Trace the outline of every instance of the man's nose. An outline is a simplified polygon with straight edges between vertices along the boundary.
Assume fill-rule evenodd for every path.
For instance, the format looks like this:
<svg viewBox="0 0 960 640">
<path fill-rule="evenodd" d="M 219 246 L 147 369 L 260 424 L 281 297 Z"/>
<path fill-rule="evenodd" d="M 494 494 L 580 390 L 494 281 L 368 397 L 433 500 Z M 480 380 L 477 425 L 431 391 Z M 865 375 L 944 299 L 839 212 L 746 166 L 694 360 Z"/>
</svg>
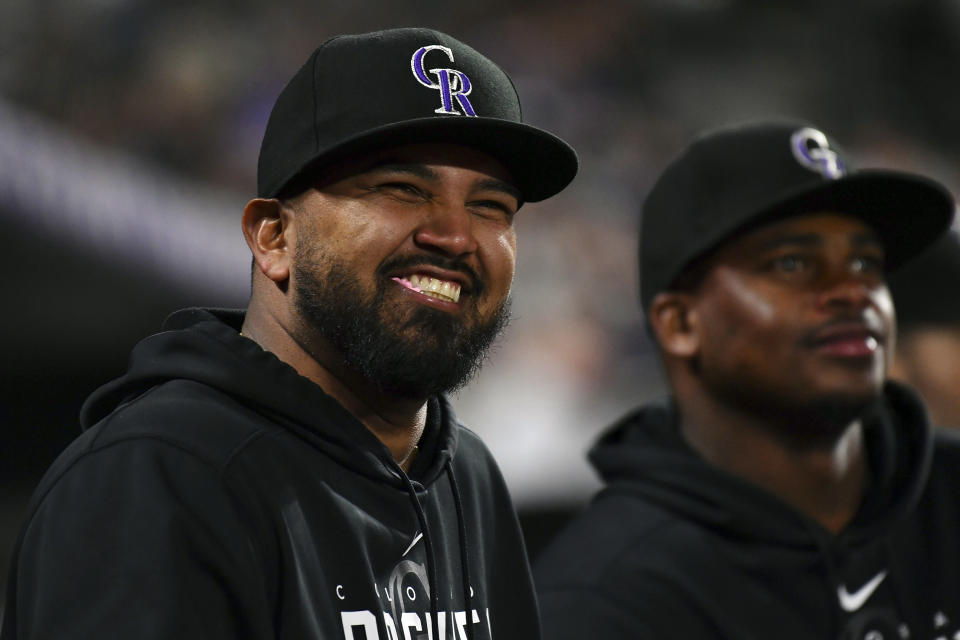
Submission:
<svg viewBox="0 0 960 640">
<path fill-rule="evenodd" d="M 876 287 L 874 283 L 866 279 L 860 274 L 848 271 L 831 274 L 826 280 L 818 299 L 819 304 L 824 307 L 834 307 L 839 306 L 860 309 L 870 305 L 873 292 Z"/>
<path fill-rule="evenodd" d="M 441 252 L 451 257 L 463 256 L 475 252 L 478 246 L 473 231 L 473 216 L 464 206 L 444 205 L 438 205 L 425 214 L 414 235 L 414 241 L 419 246 Z"/>
</svg>

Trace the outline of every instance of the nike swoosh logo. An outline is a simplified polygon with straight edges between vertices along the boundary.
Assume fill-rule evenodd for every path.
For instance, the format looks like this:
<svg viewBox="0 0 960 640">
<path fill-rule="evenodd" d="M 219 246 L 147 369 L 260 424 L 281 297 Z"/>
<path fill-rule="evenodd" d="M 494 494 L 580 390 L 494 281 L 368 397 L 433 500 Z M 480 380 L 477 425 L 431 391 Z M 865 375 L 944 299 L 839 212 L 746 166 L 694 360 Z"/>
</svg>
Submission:
<svg viewBox="0 0 960 640">
<path fill-rule="evenodd" d="M 408 554 L 424 535 L 420 532 L 418 532 L 408 547 L 401 556 L 404 557 Z"/>
<path fill-rule="evenodd" d="M 887 571 L 885 570 L 880 572 L 858 590 L 853 593 L 848 592 L 845 585 L 840 585 L 837 591 L 841 607 L 847 612 L 853 612 L 861 608 L 883 581 L 887 575 Z"/>
</svg>

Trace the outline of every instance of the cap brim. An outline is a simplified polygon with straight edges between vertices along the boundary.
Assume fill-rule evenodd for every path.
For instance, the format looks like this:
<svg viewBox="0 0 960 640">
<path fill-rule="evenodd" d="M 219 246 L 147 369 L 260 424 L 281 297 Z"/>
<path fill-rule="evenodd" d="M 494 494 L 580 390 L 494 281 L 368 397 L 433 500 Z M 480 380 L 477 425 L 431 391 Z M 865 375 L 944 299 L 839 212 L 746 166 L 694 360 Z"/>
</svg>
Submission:
<svg viewBox="0 0 960 640">
<path fill-rule="evenodd" d="M 751 222 L 799 214 L 826 211 L 850 214 L 861 218 L 877 232 L 884 245 L 887 268 L 892 269 L 919 253 L 949 229 L 955 213 L 954 199 L 946 189 L 934 181 L 918 175 L 882 170 L 864 170 L 787 197 L 765 209 L 766 213 L 752 218 Z"/>
<path fill-rule="evenodd" d="M 290 183 L 299 182 L 306 173 L 314 172 L 341 160 L 391 146 L 422 143 L 442 143 L 459 144 L 485 153 L 498 160 L 509 171 L 525 202 L 536 202 L 551 197 L 566 187 L 576 175 L 579 163 L 575 151 L 563 140 L 545 131 L 525 124 L 507 120 L 478 117 L 430 117 L 399 122 L 368 130 L 320 152 L 274 193 L 261 195 L 272 198 L 283 192 Z"/>
</svg>

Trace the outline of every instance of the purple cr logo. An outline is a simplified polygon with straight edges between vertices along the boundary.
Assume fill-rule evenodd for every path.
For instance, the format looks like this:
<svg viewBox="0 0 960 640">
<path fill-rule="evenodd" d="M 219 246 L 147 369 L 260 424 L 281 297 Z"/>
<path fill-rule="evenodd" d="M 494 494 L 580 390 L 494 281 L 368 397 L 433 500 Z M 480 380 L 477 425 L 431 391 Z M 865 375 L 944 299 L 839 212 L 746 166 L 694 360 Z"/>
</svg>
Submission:
<svg viewBox="0 0 960 640">
<path fill-rule="evenodd" d="M 411 67 L 413 74 L 420 83 L 426 87 L 440 91 L 441 108 L 435 109 L 435 113 L 477 117 L 468 96 L 473 88 L 469 79 L 463 72 L 454 69 L 444 68 L 436 68 L 425 70 L 424 61 L 427 54 L 434 49 L 445 53 L 450 62 L 454 61 L 452 49 L 439 45 L 430 45 L 422 47 L 415 52 L 411 59 Z M 454 105 L 454 97 L 462 111 L 457 110 Z M 436 83 L 428 74 L 434 75 L 437 79 Z"/>
<path fill-rule="evenodd" d="M 812 128 L 806 127 L 794 132 L 791 138 L 791 149 L 794 156 L 801 165 L 820 174 L 829 179 L 836 179 L 842 177 L 846 172 L 842 161 L 836 152 L 831 149 L 826 135 L 820 131 Z"/>
</svg>

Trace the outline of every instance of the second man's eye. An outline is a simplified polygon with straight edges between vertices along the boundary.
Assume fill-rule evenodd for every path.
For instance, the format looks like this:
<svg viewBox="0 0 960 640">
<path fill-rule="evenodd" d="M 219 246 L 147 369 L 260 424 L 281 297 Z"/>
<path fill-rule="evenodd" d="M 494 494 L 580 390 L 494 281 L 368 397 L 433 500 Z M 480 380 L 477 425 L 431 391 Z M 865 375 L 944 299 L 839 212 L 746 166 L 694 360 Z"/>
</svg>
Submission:
<svg viewBox="0 0 960 640">
<path fill-rule="evenodd" d="M 787 273 L 793 273 L 801 271 L 808 266 L 808 262 L 804 257 L 797 255 L 791 254 L 778 257 L 772 261 L 773 266 L 779 271 Z"/>
<path fill-rule="evenodd" d="M 858 273 L 879 273 L 883 271 L 883 259 L 877 256 L 859 256 L 854 258 L 851 264 L 853 270 Z"/>
</svg>

